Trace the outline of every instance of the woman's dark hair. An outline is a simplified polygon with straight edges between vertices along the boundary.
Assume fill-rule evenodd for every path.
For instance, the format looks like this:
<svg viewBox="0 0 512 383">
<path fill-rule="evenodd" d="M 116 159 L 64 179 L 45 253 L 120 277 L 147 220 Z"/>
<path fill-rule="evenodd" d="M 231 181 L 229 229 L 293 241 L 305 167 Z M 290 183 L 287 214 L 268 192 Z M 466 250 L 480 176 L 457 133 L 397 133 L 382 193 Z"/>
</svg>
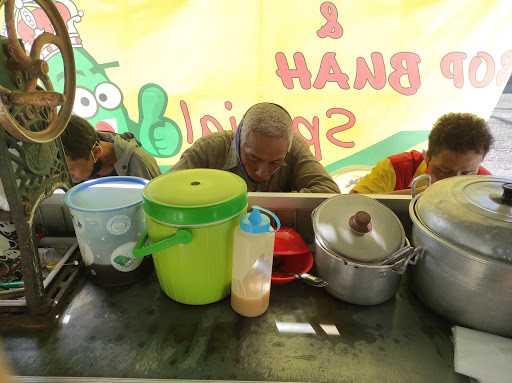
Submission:
<svg viewBox="0 0 512 383">
<path fill-rule="evenodd" d="M 72 115 L 66 128 L 62 134 L 61 138 L 65 153 L 71 160 L 88 159 L 93 147 L 98 140 L 98 136 L 94 128 L 84 119 L 75 115 Z"/>
<path fill-rule="evenodd" d="M 435 123 L 429 137 L 427 156 L 429 158 L 445 149 L 459 153 L 463 153 L 471 151 L 481 154 L 485 156 L 488 152 L 493 142 L 493 138 L 484 119 L 470 113 L 449 113 L 440 117 Z"/>
</svg>

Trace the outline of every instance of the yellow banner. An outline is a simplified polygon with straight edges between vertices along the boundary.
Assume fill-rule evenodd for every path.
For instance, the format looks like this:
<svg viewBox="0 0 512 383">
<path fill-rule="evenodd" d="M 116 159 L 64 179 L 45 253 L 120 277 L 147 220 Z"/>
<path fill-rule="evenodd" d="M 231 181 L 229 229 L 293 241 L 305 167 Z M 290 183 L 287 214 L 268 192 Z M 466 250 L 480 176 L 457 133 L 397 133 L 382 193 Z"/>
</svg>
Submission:
<svg viewBox="0 0 512 383">
<path fill-rule="evenodd" d="M 248 106 L 259 101 L 274 101 L 286 107 L 294 118 L 294 128 L 310 143 L 312 152 L 331 172 L 348 165 L 370 165 L 383 156 L 422 145 L 435 119 L 445 112 L 456 111 L 474 112 L 488 118 L 510 75 L 512 64 L 510 41 L 512 25 L 512 8 L 507 0 L 469 2 L 460 0 L 439 1 L 429 0 L 320 1 L 264 0 L 252 1 L 156 0 L 136 1 L 104 0 L 100 1 L 60 0 L 55 2 L 68 27 L 75 53 L 78 86 L 74 112 L 87 119 L 99 130 L 132 131 L 163 168 L 172 165 L 194 140 L 211 132 L 234 129 Z M 48 20 L 33 1 L 16 1 L 17 32 L 29 49 L 35 37 L 44 30 L 51 30 Z M 59 53 L 49 49 L 43 50 L 43 56 L 50 64 L 50 76 L 57 88 L 62 85 L 62 64 Z"/>
</svg>

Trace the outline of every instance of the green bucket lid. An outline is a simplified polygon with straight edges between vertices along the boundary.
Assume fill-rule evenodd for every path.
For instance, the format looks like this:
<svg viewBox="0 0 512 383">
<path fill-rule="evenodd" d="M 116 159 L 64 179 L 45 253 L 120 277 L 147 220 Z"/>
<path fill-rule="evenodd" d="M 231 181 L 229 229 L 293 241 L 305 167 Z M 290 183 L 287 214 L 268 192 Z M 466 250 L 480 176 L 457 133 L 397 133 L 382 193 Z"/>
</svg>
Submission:
<svg viewBox="0 0 512 383">
<path fill-rule="evenodd" d="M 162 175 L 150 181 L 144 190 L 144 211 L 151 218 L 161 223 L 178 226 L 205 225 L 227 220 L 237 215 L 247 207 L 247 186 L 244 180 L 235 174 L 225 171 L 213 169 L 191 169 L 176 171 Z"/>
</svg>

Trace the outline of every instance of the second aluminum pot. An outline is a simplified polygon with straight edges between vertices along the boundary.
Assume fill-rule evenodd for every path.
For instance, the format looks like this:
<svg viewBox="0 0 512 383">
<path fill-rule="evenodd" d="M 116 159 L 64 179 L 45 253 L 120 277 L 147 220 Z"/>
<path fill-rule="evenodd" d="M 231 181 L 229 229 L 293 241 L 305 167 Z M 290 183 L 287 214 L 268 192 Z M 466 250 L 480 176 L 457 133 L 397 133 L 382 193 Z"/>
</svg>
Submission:
<svg viewBox="0 0 512 383">
<path fill-rule="evenodd" d="M 315 262 L 319 276 L 328 282 L 327 291 L 332 295 L 346 302 L 362 305 L 373 305 L 382 303 L 393 297 L 399 286 L 401 276 L 409 264 L 414 262 L 419 251 L 410 246 L 405 236 L 404 230 L 398 218 L 392 211 L 376 200 L 362 195 L 352 194 L 333 197 L 323 202 L 312 214 L 316 248 Z"/>
</svg>

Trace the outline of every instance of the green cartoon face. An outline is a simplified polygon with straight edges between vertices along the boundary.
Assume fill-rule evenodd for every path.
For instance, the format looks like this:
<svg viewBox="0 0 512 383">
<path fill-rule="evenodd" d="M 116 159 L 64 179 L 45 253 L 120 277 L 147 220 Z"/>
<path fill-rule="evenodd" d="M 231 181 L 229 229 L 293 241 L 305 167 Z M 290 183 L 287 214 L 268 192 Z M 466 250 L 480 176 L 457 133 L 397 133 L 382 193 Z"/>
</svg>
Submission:
<svg viewBox="0 0 512 383">
<path fill-rule="evenodd" d="M 127 111 L 122 102 L 123 98 L 121 90 L 109 80 L 105 72 L 106 67 L 119 66 L 115 63 L 100 65 L 82 48 L 74 48 L 75 63 L 76 69 L 76 81 L 77 85 L 73 110 L 73 113 L 85 119 L 98 130 L 122 133 L 129 131 L 129 119 Z M 56 55 L 48 61 L 50 69 L 49 75 L 54 87 L 58 91 L 62 91 L 64 78 L 62 59 L 60 55 Z"/>
<path fill-rule="evenodd" d="M 139 119 L 136 123 L 130 119 L 128 112 L 123 103 L 123 95 L 118 86 L 110 81 L 106 74 L 105 69 L 119 66 L 117 62 L 105 64 L 100 64 L 83 48 L 73 47 L 75 61 L 77 86 L 76 90 L 73 113 L 85 119 L 98 130 L 121 133 L 130 132 L 139 140 L 146 151 L 156 157 L 172 157 L 178 153 L 182 145 L 182 134 L 175 121 L 165 116 L 168 100 L 165 90 L 157 84 L 149 83 L 142 86 L 138 94 Z M 62 57 L 58 54 L 47 60 L 50 68 L 49 76 L 56 91 L 62 92 L 64 77 Z"/>
</svg>

